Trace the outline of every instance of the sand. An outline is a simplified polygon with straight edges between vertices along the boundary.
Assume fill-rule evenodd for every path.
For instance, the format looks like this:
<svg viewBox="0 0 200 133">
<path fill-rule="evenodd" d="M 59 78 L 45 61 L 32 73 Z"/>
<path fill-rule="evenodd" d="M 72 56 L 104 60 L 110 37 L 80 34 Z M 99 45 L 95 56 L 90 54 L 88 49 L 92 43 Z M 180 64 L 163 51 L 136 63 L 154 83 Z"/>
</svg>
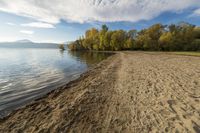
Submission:
<svg viewBox="0 0 200 133">
<path fill-rule="evenodd" d="M 103 133 L 110 132 L 137 133 L 159 132 L 194 133 L 200 133 L 200 57 L 187 56 L 171 55 L 163 53 L 124 52 L 119 52 L 98 64 L 78 79 L 50 93 L 43 98 L 39 99 L 33 103 L 14 112 L 4 119 L 0 120 L 0 132 L 5 133 L 25 132 L 30 133 L 45 132 L 50 132 L 54 133 L 61 132 L 80 132 L 84 133 L 97 132 Z"/>
</svg>

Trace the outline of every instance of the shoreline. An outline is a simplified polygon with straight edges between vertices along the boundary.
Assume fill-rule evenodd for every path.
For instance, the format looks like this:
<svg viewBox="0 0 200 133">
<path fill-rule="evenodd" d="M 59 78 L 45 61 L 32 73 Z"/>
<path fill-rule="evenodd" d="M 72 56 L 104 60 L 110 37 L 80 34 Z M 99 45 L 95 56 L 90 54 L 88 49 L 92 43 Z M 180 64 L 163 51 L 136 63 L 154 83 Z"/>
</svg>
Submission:
<svg viewBox="0 0 200 133">
<path fill-rule="evenodd" d="M 111 55 L 105 59 L 96 64 L 93 65 L 89 67 L 87 71 L 81 74 L 76 79 L 72 80 L 65 84 L 61 85 L 60 85 L 54 89 L 42 96 L 33 100 L 18 108 L 13 110 L 9 113 L 6 115 L 2 117 L 0 117 L 0 122 L 5 120 L 16 113 L 18 111 L 25 108 L 33 105 L 37 103 L 38 101 L 46 99 L 49 95 L 51 95 L 55 93 L 56 96 L 58 94 L 56 93 L 61 93 L 66 89 L 70 88 L 74 84 L 76 84 L 85 78 L 88 78 L 86 77 L 90 76 L 91 71 L 93 71 L 106 60 L 108 60 L 108 58 L 110 58 L 116 54 L 118 53 L 116 52 L 108 52 L 114 54 L 112 55 Z"/>
<path fill-rule="evenodd" d="M 200 118 L 199 114 L 200 106 L 200 78 L 200 71 L 196 68 L 200 68 L 200 62 L 199 57 L 174 55 L 163 53 L 152 53 L 124 51 L 126 52 L 117 52 L 88 70 L 88 71 L 80 76 L 80 78 L 70 82 L 64 86 L 49 93 L 43 97 L 24 107 L 15 111 L 5 118 L 0 120 L 0 132 L 58 132 L 114 132 L 112 131 L 121 132 L 173 132 L 177 131 L 182 132 L 196 132 L 200 131 Z"/>
</svg>

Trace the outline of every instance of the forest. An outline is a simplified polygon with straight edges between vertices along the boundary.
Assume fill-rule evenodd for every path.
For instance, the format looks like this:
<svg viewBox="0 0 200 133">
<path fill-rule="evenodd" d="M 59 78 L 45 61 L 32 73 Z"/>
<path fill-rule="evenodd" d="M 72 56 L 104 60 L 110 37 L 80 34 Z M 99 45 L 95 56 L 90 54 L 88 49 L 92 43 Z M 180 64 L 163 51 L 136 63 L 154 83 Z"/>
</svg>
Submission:
<svg viewBox="0 0 200 133">
<path fill-rule="evenodd" d="M 84 36 L 81 37 L 77 40 L 69 44 L 68 47 L 71 50 L 87 50 L 108 51 L 131 50 L 157 51 L 200 51 L 200 27 L 191 24 L 185 23 L 180 23 L 178 24 L 165 25 L 159 24 L 155 24 L 153 25 L 148 28 L 138 31 L 134 29 L 128 31 L 122 30 L 109 30 L 109 29 L 106 25 L 102 25 L 101 29 L 92 28 L 86 31 Z"/>
</svg>

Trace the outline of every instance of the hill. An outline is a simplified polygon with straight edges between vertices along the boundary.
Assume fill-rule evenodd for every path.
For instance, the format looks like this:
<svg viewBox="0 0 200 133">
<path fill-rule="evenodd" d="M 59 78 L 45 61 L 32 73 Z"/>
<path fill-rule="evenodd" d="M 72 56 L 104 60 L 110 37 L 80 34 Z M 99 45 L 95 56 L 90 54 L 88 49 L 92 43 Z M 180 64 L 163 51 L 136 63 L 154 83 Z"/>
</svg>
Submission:
<svg viewBox="0 0 200 133">
<path fill-rule="evenodd" d="M 13 42 L 0 42 L 0 48 L 48 48 L 53 49 L 58 48 L 58 45 L 60 44 L 52 43 L 36 43 L 29 40 L 28 40 L 24 39 L 26 40 L 21 40 Z"/>
</svg>

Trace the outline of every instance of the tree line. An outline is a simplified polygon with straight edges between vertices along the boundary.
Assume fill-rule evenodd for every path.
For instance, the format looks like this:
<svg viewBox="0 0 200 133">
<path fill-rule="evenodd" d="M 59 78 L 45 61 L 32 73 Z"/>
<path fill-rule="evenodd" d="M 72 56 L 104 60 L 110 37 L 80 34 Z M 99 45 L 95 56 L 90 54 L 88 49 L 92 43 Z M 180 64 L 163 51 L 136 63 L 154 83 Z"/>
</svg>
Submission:
<svg viewBox="0 0 200 133">
<path fill-rule="evenodd" d="M 130 50 L 138 50 L 161 51 L 200 51 L 200 27 L 198 27 L 194 25 L 186 23 L 181 23 L 179 24 L 173 24 L 169 25 L 155 24 L 146 29 L 143 29 L 139 31 L 135 30 L 135 29 L 127 31 L 123 30 L 109 30 L 109 29 L 106 25 L 102 25 L 102 28 L 99 30 L 95 28 L 92 28 L 86 31 L 84 36 L 81 37 L 77 40 L 73 42 L 68 45 L 68 48 L 72 50 L 96 50 L 107 51 Z"/>
</svg>

